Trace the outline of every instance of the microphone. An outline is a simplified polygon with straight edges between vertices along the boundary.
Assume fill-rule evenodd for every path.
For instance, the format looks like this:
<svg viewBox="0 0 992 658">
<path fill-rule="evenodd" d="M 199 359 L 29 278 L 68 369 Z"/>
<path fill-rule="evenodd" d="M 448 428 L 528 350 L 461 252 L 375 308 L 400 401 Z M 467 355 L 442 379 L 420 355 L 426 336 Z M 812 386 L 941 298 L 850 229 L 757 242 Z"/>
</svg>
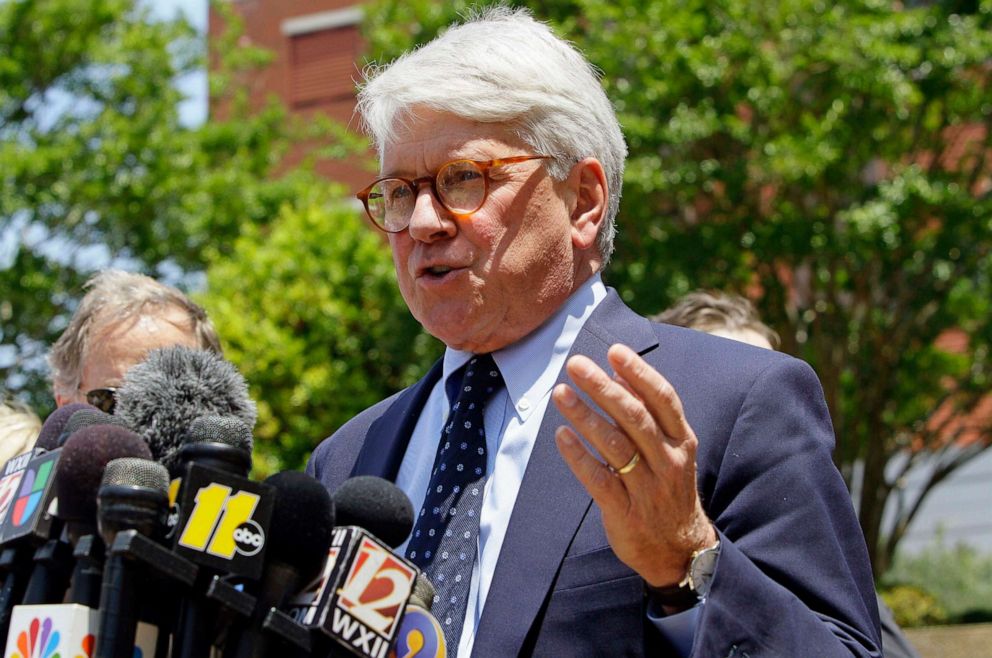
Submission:
<svg viewBox="0 0 992 658">
<path fill-rule="evenodd" d="M 283 607 L 289 598 L 320 574 L 327 555 L 335 519 L 334 504 L 325 487 L 313 477 L 300 472 L 286 471 L 271 476 L 264 481 L 275 489 L 275 501 L 269 534 L 267 556 L 261 578 L 256 587 L 251 588 L 256 596 L 255 606 L 249 625 L 236 641 L 234 651 L 225 651 L 225 658 L 262 658 L 277 652 L 282 656 L 287 648 L 278 646 L 272 633 L 262 631 L 263 622 L 272 609 Z"/>
<path fill-rule="evenodd" d="M 107 413 L 95 408 L 90 409 L 82 409 L 72 414 L 66 423 L 57 441 L 57 447 L 62 447 L 71 435 L 83 428 L 96 425 L 109 425 L 121 427 L 130 431 L 132 429 L 120 418 Z"/>
<path fill-rule="evenodd" d="M 138 623 L 139 602 L 137 596 L 138 578 L 150 576 L 141 564 L 123 551 L 118 551 L 115 542 L 120 533 L 130 530 L 152 539 L 163 529 L 168 503 L 168 472 L 163 466 L 150 460 L 130 458 L 113 459 L 107 464 L 97 498 L 99 531 L 105 545 L 112 548 L 106 562 L 102 583 L 99 611 L 99 619 L 95 658 L 132 658 Z"/>
<path fill-rule="evenodd" d="M 77 411 L 86 410 L 98 410 L 90 404 L 76 402 L 64 405 L 53 411 L 46 419 L 35 442 L 35 447 L 47 450 L 53 450 L 59 446 L 59 438 L 69 420 Z"/>
<path fill-rule="evenodd" d="M 97 532 L 97 498 L 106 465 L 112 460 L 127 457 L 150 460 L 151 453 L 146 443 L 135 433 L 118 426 L 92 425 L 81 429 L 72 434 L 61 450 L 61 465 L 55 481 L 56 492 L 59 502 L 57 515 L 65 522 L 65 535 L 74 548 L 75 566 L 71 580 L 69 601 L 93 608 L 98 607 L 103 569 L 104 545 Z"/>
<path fill-rule="evenodd" d="M 256 409 L 248 394 L 247 383 L 234 366 L 214 353 L 180 346 L 151 350 L 144 361 L 132 367 L 125 375 L 123 385 L 117 391 L 116 413 L 146 439 L 156 461 L 172 470 L 177 461 L 180 448 L 187 442 L 188 430 L 195 420 L 203 416 L 223 416 L 236 418 L 250 429 L 255 423 Z"/>
<path fill-rule="evenodd" d="M 403 491 L 387 480 L 374 476 L 356 476 L 347 480 L 339 486 L 333 497 L 335 505 L 338 526 L 357 526 L 365 529 L 392 548 L 400 546 L 408 537 L 414 525 L 414 510 L 410 501 Z"/>
<path fill-rule="evenodd" d="M 61 601 L 70 581 L 70 576 L 74 566 L 73 547 L 63 529 L 60 519 L 57 514 L 57 499 L 54 486 L 48 486 L 52 509 L 44 502 L 45 515 L 36 517 L 32 524 L 37 538 L 44 542 L 34 553 L 33 568 L 21 602 L 28 605 L 55 603 Z M 78 408 L 63 423 L 61 418 L 55 420 L 62 427 L 56 439 L 50 440 L 55 435 L 54 426 L 46 441 L 49 446 L 53 441 L 56 446 L 48 452 L 40 451 L 45 457 L 38 456 L 37 462 L 51 461 L 51 471 L 50 482 L 58 477 L 59 460 L 62 446 L 68 438 L 84 427 L 100 425 L 111 425 L 122 426 L 122 421 L 94 408 L 89 405 L 77 404 Z M 39 484 L 36 478 L 33 489 L 39 489 Z M 51 519 L 43 526 L 41 521 Z"/>
<path fill-rule="evenodd" d="M 368 658 L 385 658 L 387 651 L 397 638 L 402 617 L 420 571 L 413 563 L 391 551 L 392 547 L 401 544 L 409 534 L 414 522 L 412 504 L 402 491 L 388 481 L 373 476 L 362 476 L 348 479 L 333 496 L 339 525 L 333 531 L 328 560 L 333 562 L 328 578 L 319 592 L 314 624 L 336 644 Z M 372 530 L 385 534 L 385 542 L 372 534 Z"/>
<path fill-rule="evenodd" d="M 63 447 L 36 457 L 28 467 L 21 490 L 32 489 L 17 502 L 25 501 L 24 514 L 34 505 L 34 519 L 42 519 L 41 509 L 49 510 L 47 500 L 53 496 L 59 501 L 56 505 L 58 519 L 65 522 L 67 538 L 79 538 L 84 532 L 95 532 L 96 510 L 96 495 L 106 462 L 116 457 L 132 455 L 150 457 L 147 445 L 134 433 L 118 426 L 93 425 L 74 431 Z M 44 565 L 32 575 L 31 596 L 23 595 L 26 603 L 43 603 L 60 599 L 67 585 L 61 572 L 69 572 L 70 566 L 67 556 L 57 565 Z M 0 622 L 10 623 L 10 637 L 18 637 L 22 633 L 28 633 L 32 615 L 37 606 L 25 606 L 19 609 L 26 611 L 19 616 L 15 613 L 12 621 L 9 606 L 22 597 L 17 581 L 11 584 L 12 579 L 24 580 L 26 567 L 9 572 L 0 599 Z M 84 560 L 76 562 L 72 588 L 89 586 L 90 592 L 79 602 L 95 608 L 99 599 L 99 568 Z M 73 624 L 80 623 L 84 629 L 87 625 L 86 608 L 78 607 L 71 615 Z M 96 577 L 85 573 L 80 577 L 81 564 L 97 571 Z M 8 521 L 16 521 L 18 512 L 16 501 Z M 44 491 L 41 483 L 46 464 L 49 468 Z M 25 521 L 26 526 L 41 527 Z M 97 554 L 102 557 L 102 543 Z M 7 626 L 0 629 L 6 635 Z M 49 522 L 47 533 L 53 528 Z"/>
<path fill-rule="evenodd" d="M 262 572 L 273 507 L 273 489 L 269 484 L 253 482 L 236 474 L 191 461 L 187 464 L 182 474 L 181 492 L 178 498 L 178 520 L 174 537 L 174 550 L 176 554 L 200 565 L 200 574 L 192 594 L 182 602 L 174 647 L 178 655 L 194 658 L 207 655 L 216 633 L 217 608 L 214 601 L 205 601 L 203 596 L 216 574 L 227 574 L 232 577 L 256 581 Z M 246 452 L 224 444 L 220 447 Z M 202 446 L 207 442 L 192 445 Z"/>
</svg>

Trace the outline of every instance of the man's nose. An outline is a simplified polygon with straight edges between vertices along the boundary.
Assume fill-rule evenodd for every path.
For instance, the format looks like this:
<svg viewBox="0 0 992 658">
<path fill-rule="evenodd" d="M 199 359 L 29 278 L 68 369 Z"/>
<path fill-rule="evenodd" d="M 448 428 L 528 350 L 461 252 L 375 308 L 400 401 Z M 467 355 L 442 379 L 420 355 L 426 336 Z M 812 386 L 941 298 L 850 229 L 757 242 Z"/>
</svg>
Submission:
<svg viewBox="0 0 992 658">
<path fill-rule="evenodd" d="M 430 242 L 435 240 L 453 236 L 457 231 L 457 225 L 452 215 L 441 203 L 430 184 L 418 184 L 417 193 L 411 215 L 408 229 L 412 238 L 424 242 Z"/>
</svg>

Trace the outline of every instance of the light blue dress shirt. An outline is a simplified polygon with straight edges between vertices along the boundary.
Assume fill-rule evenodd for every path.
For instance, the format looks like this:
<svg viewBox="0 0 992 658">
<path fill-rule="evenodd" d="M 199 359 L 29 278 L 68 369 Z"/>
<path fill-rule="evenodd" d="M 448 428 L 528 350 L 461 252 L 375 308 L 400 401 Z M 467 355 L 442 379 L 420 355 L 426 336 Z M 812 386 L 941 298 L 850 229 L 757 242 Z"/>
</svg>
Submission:
<svg viewBox="0 0 992 658">
<path fill-rule="evenodd" d="M 574 342 L 584 323 L 607 293 L 598 273 L 573 293 L 561 308 L 536 330 L 521 340 L 492 354 L 506 385 L 487 404 L 485 414 L 488 477 L 480 518 L 479 544 L 473 570 L 465 620 L 458 651 L 459 656 L 470 657 L 479 622 L 519 488 L 554 386 Z M 437 444 L 449 410 L 445 389 L 447 379 L 471 358 L 473 354 L 448 348 L 443 359 L 443 374 L 433 389 L 420 415 L 399 470 L 396 483 L 409 497 L 416 512 L 422 507 L 437 451 Z M 677 646 L 690 648 L 698 607 L 685 613 L 652 620 Z M 405 542 L 395 552 L 405 554 Z"/>
</svg>

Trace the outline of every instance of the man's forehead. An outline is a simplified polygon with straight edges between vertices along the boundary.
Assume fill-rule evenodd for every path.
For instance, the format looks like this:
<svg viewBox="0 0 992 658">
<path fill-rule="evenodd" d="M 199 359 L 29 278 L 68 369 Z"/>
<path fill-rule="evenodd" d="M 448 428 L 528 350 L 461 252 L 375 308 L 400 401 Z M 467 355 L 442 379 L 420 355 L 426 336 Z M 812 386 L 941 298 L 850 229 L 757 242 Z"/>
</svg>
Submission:
<svg viewBox="0 0 992 658">
<path fill-rule="evenodd" d="M 406 125 L 402 133 L 397 133 L 393 140 L 383 146 L 380 171 L 385 175 L 394 174 L 413 174 L 417 172 L 434 171 L 444 163 L 459 159 L 487 160 L 514 154 L 516 149 L 526 149 L 525 145 L 503 124 L 472 122 L 448 115 L 438 115 Z"/>
</svg>

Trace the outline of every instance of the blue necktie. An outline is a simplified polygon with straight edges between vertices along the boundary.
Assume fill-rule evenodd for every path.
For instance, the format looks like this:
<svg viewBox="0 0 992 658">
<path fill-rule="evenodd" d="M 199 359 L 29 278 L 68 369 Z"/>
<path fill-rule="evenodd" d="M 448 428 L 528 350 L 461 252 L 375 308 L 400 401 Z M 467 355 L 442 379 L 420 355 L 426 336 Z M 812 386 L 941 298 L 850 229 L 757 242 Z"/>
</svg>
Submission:
<svg viewBox="0 0 992 658">
<path fill-rule="evenodd" d="M 452 405 L 447 424 L 442 432 L 425 501 L 417 519 L 407 551 L 407 557 L 423 569 L 434 585 L 436 592 L 432 612 L 444 630 L 449 657 L 455 658 L 464 620 L 473 566 L 475 560 L 484 487 L 486 479 L 486 441 L 483 423 L 485 402 L 503 385 L 502 378 L 490 354 L 473 357 L 463 368 L 464 374 L 459 384 L 458 372 L 449 378 L 448 399 L 453 398 L 451 382 L 457 382 L 457 397 Z"/>
</svg>

